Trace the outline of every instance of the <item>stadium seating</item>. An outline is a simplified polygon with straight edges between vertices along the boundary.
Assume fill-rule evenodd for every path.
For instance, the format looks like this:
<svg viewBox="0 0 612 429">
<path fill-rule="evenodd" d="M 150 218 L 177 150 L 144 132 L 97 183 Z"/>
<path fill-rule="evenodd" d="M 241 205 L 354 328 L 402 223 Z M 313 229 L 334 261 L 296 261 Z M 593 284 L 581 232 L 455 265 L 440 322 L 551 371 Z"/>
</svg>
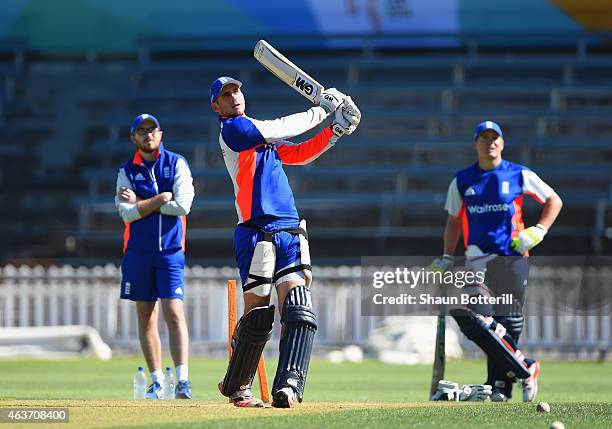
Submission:
<svg viewBox="0 0 612 429">
<path fill-rule="evenodd" d="M 286 167 L 302 215 L 308 219 L 317 264 L 346 262 L 357 263 L 361 254 L 439 254 L 445 216 L 442 208 L 447 187 L 454 172 L 475 161 L 471 141 L 474 125 L 485 118 L 501 122 L 506 138 L 505 158 L 528 165 L 556 188 L 566 202 L 563 213 L 540 250 L 546 254 L 589 254 L 610 252 L 610 239 L 605 233 L 612 223 L 612 121 L 612 90 L 608 78 L 612 72 L 612 57 L 575 54 L 504 55 L 504 51 L 481 52 L 369 52 L 363 54 L 348 50 L 336 56 L 290 53 L 295 62 L 321 81 L 351 94 L 364 113 L 360 130 L 308 167 Z M 134 153 L 128 138 L 129 121 L 140 112 L 152 112 L 161 120 L 167 147 L 187 156 L 194 174 L 197 195 L 189 222 L 188 245 L 192 259 L 207 263 L 231 264 L 231 229 L 235 221 L 231 184 L 217 146 L 218 123 L 208 104 L 208 85 L 219 74 L 231 74 L 244 81 L 248 114 L 258 118 L 271 118 L 307 109 L 307 102 L 286 87 L 241 50 L 188 58 L 156 57 L 150 47 L 141 52 L 140 59 L 93 62 L 34 61 L 0 89 L 16 96 L 3 108 L 6 125 L 0 133 L 3 138 L 1 175 L 2 201 L 15 209 L 0 215 L 0 231 L 8 241 L 13 256 L 25 258 L 65 257 L 85 262 L 88 258 L 119 260 L 122 225 L 112 203 L 117 167 Z M 535 222 L 535 205 L 525 202 L 527 222 Z"/>
</svg>

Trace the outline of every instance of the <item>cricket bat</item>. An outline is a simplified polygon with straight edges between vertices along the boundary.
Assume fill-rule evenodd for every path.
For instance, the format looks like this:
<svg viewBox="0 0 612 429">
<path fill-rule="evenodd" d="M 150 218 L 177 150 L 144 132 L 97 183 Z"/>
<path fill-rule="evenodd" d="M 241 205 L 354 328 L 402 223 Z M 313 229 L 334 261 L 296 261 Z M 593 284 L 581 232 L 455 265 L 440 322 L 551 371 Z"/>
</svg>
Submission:
<svg viewBox="0 0 612 429">
<path fill-rule="evenodd" d="M 319 102 L 321 95 L 324 90 L 323 86 L 313 78 L 298 67 L 264 40 L 260 40 L 256 45 L 254 49 L 254 57 L 267 69 L 285 83 L 315 104 Z"/>
<path fill-rule="evenodd" d="M 431 387 L 430 388 L 430 394 L 429 399 L 431 400 L 438 387 L 438 382 L 444 378 L 445 368 L 445 333 L 446 317 L 443 312 L 437 317 L 437 324 L 435 348 L 433 367 Z"/>
</svg>

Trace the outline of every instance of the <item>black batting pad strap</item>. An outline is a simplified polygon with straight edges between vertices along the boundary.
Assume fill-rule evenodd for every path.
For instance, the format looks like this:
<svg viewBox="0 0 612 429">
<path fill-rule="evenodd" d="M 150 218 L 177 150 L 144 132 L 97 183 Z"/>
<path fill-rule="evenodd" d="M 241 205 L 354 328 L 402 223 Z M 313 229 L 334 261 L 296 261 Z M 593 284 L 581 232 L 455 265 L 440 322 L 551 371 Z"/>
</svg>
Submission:
<svg viewBox="0 0 612 429">
<path fill-rule="evenodd" d="M 516 348 L 516 344 L 512 338 L 508 333 L 501 337 L 493 330 L 493 326 L 485 322 L 481 316 L 468 309 L 454 309 L 449 312 L 455 319 L 461 330 L 466 336 L 480 347 L 488 357 L 494 360 L 496 365 L 506 374 L 512 374 L 520 379 L 524 379 L 530 376 L 521 354 Z"/>
<path fill-rule="evenodd" d="M 240 224 L 238 225 L 241 226 L 247 227 L 261 231 L 264 235 L 264 240 L 268 241 L 272 241 L 273 235 L 277 233 L 282 231 L 291 233 L 296 234 L 303 235 L 308 240 L 308 235 L 307 230 L 299 226 L 295 227 L 284 228 L 268 231 L 249 221 Z"/>
<path fill-rule="evenodd" d="M 271 305 L 267 306 L 257 307 L 252 309 L 240 319 L 233 335 L 233 351 L 223 383 L 222 388 L 222 394 L 229 397 L 238 390 L 242 390 L 246 386 L 250 385 L 255 374 L 261 355 L 266 343 L 269 339 L 271 334 L 274 317 L 275 306 Z"/>
<path fill-rule="evenodd" d="M 261 276 L 253 274 L 248 274 L 247 278 L 255 280 L 243 286 L 243 292 L 245 292 L 258 286 L 264 284 L 272 284 L 273 280 L 273 278 Z"/>
<path fill-rule="evenodd" d="M 302 400 L 314 337 L 317 328 L 316 317 L 311 308 L 310 291 L 304 286 L 297 286 L 289 291 L 284 303 L 283 312 L 284 334 L 280 343 L 279 361 L 272 389 L 274 393 L 285 387 L 293 388 L 300 402 Z"/>
<path fill-rule="evenodd" d="M 274 231 L 274 233 L 282 231 L 285 231 L 290 233 L 302 235 L 303 236 L 308 240 L 308 235 L 307 231 L 303 228 L 299 227 L 296 227 L 292 228 L 286 228 Z"/>
<path fill-rule="evenodd" d="M 276 281 L 282 277 L 288 274 L 295 272 L 300 272 L 306 270 L 312 271 L 311 270 L 312 268 L 310 264 L 301 264 L 281 270 L 274 274 L 273 281 Z"/>
</svg>

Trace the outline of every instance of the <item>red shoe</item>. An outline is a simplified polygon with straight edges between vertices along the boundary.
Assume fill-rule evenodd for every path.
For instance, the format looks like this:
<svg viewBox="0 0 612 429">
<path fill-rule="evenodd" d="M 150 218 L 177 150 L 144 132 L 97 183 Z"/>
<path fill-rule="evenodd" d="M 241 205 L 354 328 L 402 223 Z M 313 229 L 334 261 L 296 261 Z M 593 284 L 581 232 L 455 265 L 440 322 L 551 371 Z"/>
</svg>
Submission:
<svg viewBox="0 0 612 429">
<path fill-rule="evenodd" d="M 228 397 L 231 399 L 235 407 L 264 407 L 264 403 L 259 399 L 255 398 L 251 391 L 250 386 L 241 386 L 241 390 L 238 390 Z M 218 384 L 218 388 L 221 393 L 223 385 L 221 380 Z"/>
</svg>

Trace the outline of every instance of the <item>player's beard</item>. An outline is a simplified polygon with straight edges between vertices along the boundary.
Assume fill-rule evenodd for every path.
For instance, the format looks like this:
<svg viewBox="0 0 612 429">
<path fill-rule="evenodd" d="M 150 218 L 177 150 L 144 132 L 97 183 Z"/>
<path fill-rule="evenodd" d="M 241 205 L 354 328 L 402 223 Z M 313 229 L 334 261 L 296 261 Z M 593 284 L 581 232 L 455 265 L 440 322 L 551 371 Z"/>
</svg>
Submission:
<svg viewBox="0 0 612 429">
<path fill-rule="evenodd" d="M 139 145 L 139 148 L 142 152 L 150 154 L 154 153 L 158 150 L 160 144 L 155 145 L 155 141 L 151 141 L 151 142 L 154 146 L 149 146 L 148 142 L 143 142 L 143 143 Z"/>
</svg>

